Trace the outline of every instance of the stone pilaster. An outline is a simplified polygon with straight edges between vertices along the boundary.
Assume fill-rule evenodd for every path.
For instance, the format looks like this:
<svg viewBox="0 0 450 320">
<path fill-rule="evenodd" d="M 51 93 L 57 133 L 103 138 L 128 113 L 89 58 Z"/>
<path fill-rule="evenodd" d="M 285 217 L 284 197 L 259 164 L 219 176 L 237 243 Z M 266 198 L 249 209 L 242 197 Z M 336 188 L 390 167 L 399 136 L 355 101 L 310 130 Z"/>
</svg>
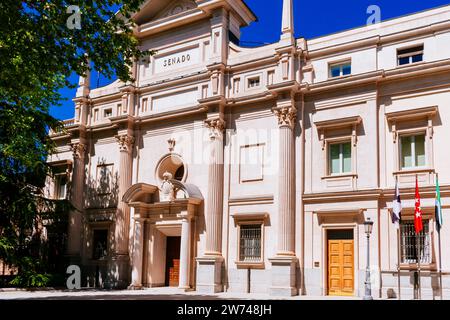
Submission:
<svg viewBox="0 0 450 320">
<path fill-rule="evenodd" d="M 277 117 L 279 128 L 279 163 L 278 198 L 278 214 L 277 253 L 275 257 L 270 259 L 272 266 L 272 285 L 269 292 L 273 295 L 296 295 L 298 291 L 296 287 L 296 271 L 297 259 L 295 255 L 295 154 L 294 131 L 297 111 L 294 106 L 294 102 L 292 99 L 289 106 L 284 104 L 273 111 Z"/>
<path fill-rule="evenodd" d="M 142 281 L 143 253 L 144 231 L 144 221 L 141 220 L 138 214 L 135 214 L 134 223 L 134 248 L 132 258 L 131 275 L 132 277 L 131 282 L 130 289 L 138 289 L 142 288 Z"/>
<path fill-rule="evenodd" d="M 114 268 L 115 279 L 112 279 L 113 283 L 111 283 L 111 287 L 126 287 L 128 280 L 129 254 L 128 250 L 130 222 L 130 209 L 128 205 L 121 200 L 126 191 L 131 187 L 132 181 L 132 156 L 134 141 L 134 137 L 128 134 L 120 134 L 116 136 L 119 145 L 120 155 L 118 197 L 118 205 L 116 214 L 114 234 L 113 259 L 112 267 Z"/>
<path fill-rule="evenodd" d="M 67 253 L 72 263 L 79 263 L 81 251 L 82 217 L 84 205 L 83 200 L 85 169 L 85 156 L 87 148 L 86 144 L 79 142 L 70 144 L 73 154 L 74 162 L 71 187 L 70 192 L 70 200 L 74 208 L 69 214 L 68 244 Z"/>
<path fill-rule="evenodd" d="M 224 155 L 223 151 L 224 143 L 224 135 L 225 121 L 219 118 L 215 118 L 204 122 L 210 131 L 210 156 L 208 168 L 208 194 L 206 206 L 206 249 L 205 254 L 202 258 L 197 258 L 198 264 L 197 289 L 201 292 L 205 292 L 214 293 L 223 291 L 222 278 L 222 265 L 223 261 L 222 252 L 222 231 L 223 209 L 223 193 Z"/>
<path fill-rule="evenodd" d="M 190 268 L 191 262 L 190 258 L 191 252 L 191 224 L 192 224 L 190 216 L 185 216 L 182 221 L 181 236 L 180 261 L 180 265 L 179 288 L 185 290 L 190 289 Z"/>
</svg>

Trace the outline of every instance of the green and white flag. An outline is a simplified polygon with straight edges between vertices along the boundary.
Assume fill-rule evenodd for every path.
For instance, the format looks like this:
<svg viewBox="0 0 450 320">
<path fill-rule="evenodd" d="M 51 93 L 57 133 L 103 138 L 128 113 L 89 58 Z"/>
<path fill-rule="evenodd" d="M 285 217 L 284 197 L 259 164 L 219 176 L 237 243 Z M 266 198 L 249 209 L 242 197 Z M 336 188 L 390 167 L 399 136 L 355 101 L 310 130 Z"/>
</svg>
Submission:
<svg viewBox="0 0 450 320">
<path fill-rule="evenodd" d="M 440 190 L 438 176 L 436 176 L 436 189 L 435 208 L 435 214 L 436 226 L 439 233 L 443 224 L 442 211 L 441 203 Z"/>
</svg>

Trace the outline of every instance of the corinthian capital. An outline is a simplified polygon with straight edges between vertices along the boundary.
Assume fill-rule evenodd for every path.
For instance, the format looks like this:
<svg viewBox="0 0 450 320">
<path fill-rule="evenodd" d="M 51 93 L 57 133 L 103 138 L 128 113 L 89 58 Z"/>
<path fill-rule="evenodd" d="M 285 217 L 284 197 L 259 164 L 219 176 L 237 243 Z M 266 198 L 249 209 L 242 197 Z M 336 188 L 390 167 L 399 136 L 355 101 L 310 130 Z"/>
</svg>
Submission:
<svg viewBox="0 0 450 320">
<path fill-rule="evenodd" d="M 214 139 L 219 138 L 223 136 L 223 132 L 225 128 L 225 121 L 221 119 L 217 118 L 215 119 L 209 119 L 205 121 L 205 124 L 208 129 L 209 127 L 210 132 L 209 134 L 211 139 Z"/>
<path fill-rule="evenodd" d="M 131 152 L 135 139 L 134 137 L 126 134 L 124 135 L 118 135 L 115 137 L 117 140 L 119 144 L 120 151 L 123 152 Z"/>
<path fill-rule="evenodd" d="M 71 145 L 70 144 L 73 155 L 73 157 L 76 159 L 83 159 L 87 148 L 86 145 L 87 144 L 79 143 L 73 143 Z"/>
<path fill-rule="evenodd" d="M 284 127 L 286 126 L 291 128 L 292 130 L 295 126 L 297 109 L 293 107 L 283 107 L 281 108 L 274 109 L 274 114 L 277 116 L 278 120 L 279 127 Z"/>
</svg>

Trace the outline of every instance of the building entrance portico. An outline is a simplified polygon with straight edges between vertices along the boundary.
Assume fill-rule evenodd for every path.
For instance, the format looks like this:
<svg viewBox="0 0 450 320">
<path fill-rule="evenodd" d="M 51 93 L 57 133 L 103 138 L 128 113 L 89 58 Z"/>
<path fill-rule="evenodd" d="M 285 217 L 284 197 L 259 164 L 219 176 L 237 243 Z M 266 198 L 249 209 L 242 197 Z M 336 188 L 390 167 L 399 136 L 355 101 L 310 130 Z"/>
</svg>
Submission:
<svg viewBox="0 0 450 320">
<path fill-rule="evenodd" d="M 134 228 L 133 247 L 131 263 L 132 275 L 131 288 L 174 286 L 187 291 L 195 285 L 192 276 L 195 265 L 193 257 L 196 251 L 195 245 L 193 240 L 198 207 L 203 200 L 198 188 L 192 185 L 187 185 L 175 180 L 167 180 L 171 187 L 171 196 L 167 198 L 168 189 L 164 187 L 160 188 L 147 184 L 137 184 L 131 187 L 123 197 L 123 201 L 134 209 Z"/>
</svg>

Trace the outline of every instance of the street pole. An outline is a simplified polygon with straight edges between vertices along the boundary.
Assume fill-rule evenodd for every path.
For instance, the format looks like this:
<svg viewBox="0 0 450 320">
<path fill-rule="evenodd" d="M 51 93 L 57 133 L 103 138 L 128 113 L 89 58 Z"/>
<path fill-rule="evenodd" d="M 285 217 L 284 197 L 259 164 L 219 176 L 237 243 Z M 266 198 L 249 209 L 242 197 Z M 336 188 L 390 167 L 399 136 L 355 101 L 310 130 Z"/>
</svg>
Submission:
<svg viewBox="0 0 450 320">
<path fill-rule="evenodd" d="M 366 272 L 365 289 L 365 293 L 364 300 L 373 300 L 373 298 L 371 292 L 371 284 L 370 277 L 371 279 L 370 268 L 370 247 L 369 249 L 370 243 L 370 233 L 367 233 L 367 261 Z"/>
</svg>

